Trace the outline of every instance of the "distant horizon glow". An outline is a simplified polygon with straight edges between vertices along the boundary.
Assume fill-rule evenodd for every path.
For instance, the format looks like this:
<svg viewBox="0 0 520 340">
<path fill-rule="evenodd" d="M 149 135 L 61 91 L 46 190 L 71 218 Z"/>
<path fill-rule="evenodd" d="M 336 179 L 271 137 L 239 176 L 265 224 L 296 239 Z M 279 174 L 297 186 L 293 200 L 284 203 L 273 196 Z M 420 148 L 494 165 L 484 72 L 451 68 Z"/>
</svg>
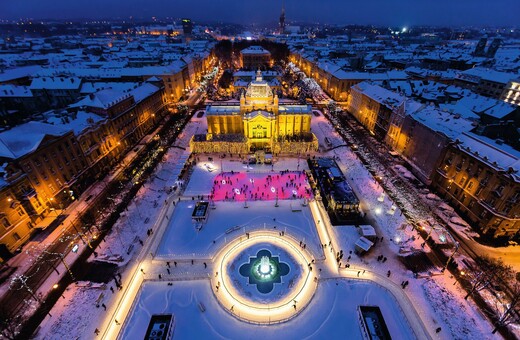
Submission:
<svg viewBox="0 0 520 340">
<path fill-rule="evenodd" d="M 390 1 L 386 0 L 369 0 L 357 3 L 352 3 L 342 0 L 284 0 L 286 23 L 296 22 L 338 24 L 388 25 L 402 27 L 418 25 L 447 26 L 519 26 L 517 12 L 514 8 L 520 9 L 518 0 L 461 0 L 457 1 L 445 0 L 419 3 L 413 0 Z M 150 2 L 143 0 L 54 0 L 50 1 L 34 0 L 19 0 L 15 1 L 3 1 L 0 5 L 0 20 L 16 20 L 22 18 L 29 18 L 37 20 L 48 19 L 96 19 L 127 20 L 131 18 L 150 19 L 155 16 L 178 18 L 187 17 L 200 22 L 222 22 L 254 25 L 277 24 L 282 6 L 282 0 L 243 1 L 229 0 L 199 0 L 195 2 L 186 0 Z"/>
</svg>

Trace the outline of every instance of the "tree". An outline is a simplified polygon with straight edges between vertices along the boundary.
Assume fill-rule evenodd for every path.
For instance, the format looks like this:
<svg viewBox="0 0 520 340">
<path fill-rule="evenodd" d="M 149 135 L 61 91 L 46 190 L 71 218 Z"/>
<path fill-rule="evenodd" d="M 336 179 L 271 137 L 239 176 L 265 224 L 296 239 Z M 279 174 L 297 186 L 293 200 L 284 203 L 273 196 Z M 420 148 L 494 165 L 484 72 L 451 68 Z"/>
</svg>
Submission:
<svg viewBox="0 0 520 340">
<path fill-rule="evenodd" d="M 189 109 L 187 105 L 183 104 L 178 104 L 177 107 L 178 112 L 182 114 L 183 114 L 187 113 L 188 109 Z"/>
<path fill-rule="evenodd" d="M 495 328 L 493 329 L 492 334 L 495 334 L 501 327 L 505 327 L 510 324 L 515 323 L 520 323 L 520 317 L 519 315 L 520 311 L 520 284 L 516 281 L 514 285 L 511 289 L 509 301 L 503 302 L 497 299 L 496 302 L 495 315 L 497 319 L 494 324 Z"/>
<path fill-rule="evenodd" d="M 226 89 L 229 88 L 233 81 L 233 74 L 231 70 L 225 70 L 220 78 L 218 82 L 219 87 L 222 88 Z"/>
<path fill-rule="evenodd" d="M 220 40 L 216 45 L 214 49 L 215 53 L 215 55 L 217 58 L 222 64 L 224 68 L 227 68 L 232 67 L 232 53 L 233 45 L 231 41 L 229 40 Z"/>
<path fill-rule="evenodd" d="M 512 274 L 512 270 L 510 266 L 504 264 L 501 259 L 495 259 L 484 256 L 482 257 L 478 257 L 475 262 L 476 266 L 475 270 L 469 273 L 470 279 L 471 287 L 464 299 L 466 299 L 476 291 L 480 291 L 492 285 L 498 284 L 501 282 L 510 278 Z"/>
<path fill-rule="evenodd" d="M 20 327 L 23 320 L 21 314 L 21 313 L 14 314 L 5 308 L 0 308 L 0 332 L 1 336 L 9 340 L 15 340 L 19 332 Z"/>
</svg>

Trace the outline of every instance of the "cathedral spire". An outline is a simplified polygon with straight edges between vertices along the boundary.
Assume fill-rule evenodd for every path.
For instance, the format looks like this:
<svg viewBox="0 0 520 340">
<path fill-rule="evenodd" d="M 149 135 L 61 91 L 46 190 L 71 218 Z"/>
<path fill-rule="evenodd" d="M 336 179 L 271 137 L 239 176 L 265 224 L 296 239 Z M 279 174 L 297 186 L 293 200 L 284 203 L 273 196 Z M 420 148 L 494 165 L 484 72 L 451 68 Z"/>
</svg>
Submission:
<svg viewBox="0 0 520 340">
<path fill-rule="evenodd" d="M 282 9 L 279 21 L 279 33 L 282 34 L 284 33 L 285 29 L 285 11 L 284 0 L 282 0 Z"/>
</svg>

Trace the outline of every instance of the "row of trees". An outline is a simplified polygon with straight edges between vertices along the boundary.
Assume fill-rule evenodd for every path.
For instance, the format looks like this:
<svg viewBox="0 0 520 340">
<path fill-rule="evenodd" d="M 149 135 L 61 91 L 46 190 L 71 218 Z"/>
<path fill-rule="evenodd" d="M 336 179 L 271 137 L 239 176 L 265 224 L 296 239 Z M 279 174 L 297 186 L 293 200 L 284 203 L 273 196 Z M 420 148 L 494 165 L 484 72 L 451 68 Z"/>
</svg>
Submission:
<svg viewBox="0 0 520 340">
<path fill-rule="evenodd" d="M 216 56 L 224 69 L 234 69 L 235 59 L 240 55 L 240 51 L 251 46 L 261 46 L 270 52 L 275 65 L 283 65 L 287 63 L 290 54 L 288 46 L 286 44 L 263 40 L 242 40 L 233 42 L 229 40 L 220 40 L 215 46 L 214 51 Z"/>
<path fill-rule="evenodd" d="M 467 293 L 464 299 L 467 299 L 476 293 L 486 289 L 495 294 L 495 298 L 491 305 L 490 316 L 494 323 L 493 335 L 501 328 L 511 324 L 520 322 L 520 283 L 512 268 L 501 260 L 487 257 L 480 257 L 475 260 L 475 264 L 470 269 L 468 273 L 461 272 L 463 278 L 467 285 Z M 508 288 L 504 294 L 496 293 L 497 289 L 499 292 L 503 286 Z"/>
</svg>

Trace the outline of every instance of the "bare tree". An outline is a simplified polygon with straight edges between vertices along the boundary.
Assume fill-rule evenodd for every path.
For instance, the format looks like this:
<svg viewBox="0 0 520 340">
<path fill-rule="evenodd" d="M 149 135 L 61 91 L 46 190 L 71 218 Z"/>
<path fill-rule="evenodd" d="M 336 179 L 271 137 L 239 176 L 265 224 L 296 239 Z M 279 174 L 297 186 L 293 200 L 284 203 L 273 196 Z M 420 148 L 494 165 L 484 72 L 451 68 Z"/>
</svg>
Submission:
<svg viewBox="0 0 520 340">
<path fill-rule="evenodd" d="M 497 319 L 494 324 L 495 328 L 493 329 L 492 334 L 495 334 L 501 327 L 505 327 L 513 323 L 520 323 L 520 283 L 516 283 L 511 287 L 510 298 L 504 302 L 497 299 L 495 309 L 496 317 Z"/>
<path fill-rule="evenodd" d="M 13 340 L 17 338 L 22 321 L 22 316 L 19 314 L 14 314 L 7 310 L 7 308 L 0 308 L 0 336 L 9 340 Z"/>
<path fill-rule="evenodd" d="M 499 284 L 503 281 L 507 281 L 512 275 L 512 268 L 504 263 L 501 259 L 495 259 L 484 256 L 485 257 L 479 257 L 475 260 L 476 267 L 473 271 L 469 272 L 471 287 L 464 299 L 466 299 L 475 292 L 486 288 L 492 285 Z"/>
</svg>

